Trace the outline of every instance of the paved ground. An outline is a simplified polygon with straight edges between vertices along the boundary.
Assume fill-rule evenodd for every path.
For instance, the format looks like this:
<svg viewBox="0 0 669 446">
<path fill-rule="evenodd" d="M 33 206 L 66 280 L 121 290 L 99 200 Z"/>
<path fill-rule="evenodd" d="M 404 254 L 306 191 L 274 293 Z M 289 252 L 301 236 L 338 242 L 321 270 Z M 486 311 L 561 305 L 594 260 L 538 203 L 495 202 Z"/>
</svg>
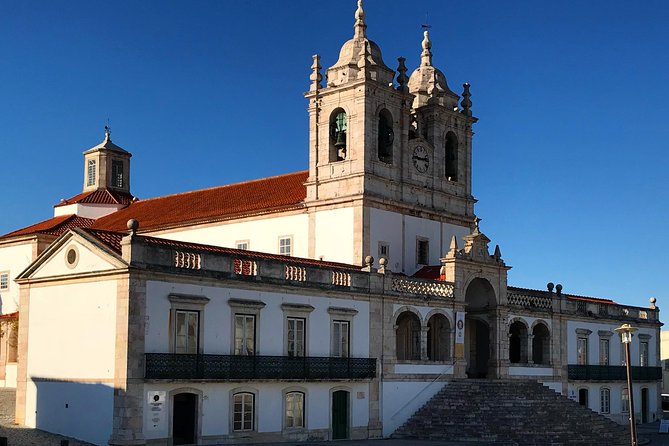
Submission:
<svg viewBox="0 0 669 446">
<path fill-rule="evenodd" d="M 68 439 L 70 446 L 93 446 L 93 445 L 62 436 L 20 426 L 14 424 L 14 404 L 15 393 L 13 389 L 6 389 L 0 388 L 0 437 L 7 437 L 8 446 L 60 446 L 61 440 Z M 364 440 L 358 441 L 319 442 L 309 443 L 309 446 L 410 446 L 461 446 L 466 445 L 487 446 L 483 443 L 468 443 L 448 441 L 387 440 Z M 639 445 L 645 444 L 654 446 L 669 445 L 669 434 L 658 434 L 659 422 L 642 425 L 638 427 Z M 264 444 L 261 446 L 284 446 L 305 445 L 305 443 L 275 443 L 271 444 Z"/>
</svg>

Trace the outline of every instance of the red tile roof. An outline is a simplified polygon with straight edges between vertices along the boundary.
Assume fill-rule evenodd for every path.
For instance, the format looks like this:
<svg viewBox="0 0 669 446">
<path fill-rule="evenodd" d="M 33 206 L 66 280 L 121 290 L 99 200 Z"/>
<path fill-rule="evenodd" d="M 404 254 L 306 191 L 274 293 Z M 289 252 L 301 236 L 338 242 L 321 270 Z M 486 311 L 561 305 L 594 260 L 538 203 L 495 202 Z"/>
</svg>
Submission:
<svg viewBox="0 0 669 446">
<path fill-rule="evenodd" d="M 19 314 L 19 313 L 17 310 L 16 312 L 5 314 L 0 315 L 0 319 L 8 319 L 17 318 Z"/>
<path fill-rule="evenodd" d="M 57 236 L 62 234 L 68 230 L 74 228 L 83 228 L 91 226 L 95 220 L 84 218 L 72 214 L 55 217 L 27 227 L 11 232 L 0 237 L 2 239 L 20 236 L 36 234 L 47 234 Z"/>
<path fill-rule="evenodd" d="M 140 225 L 139 231 L 163 229 L 185 225 L 224 220 L 231 218 L 302 207 L 306 194 L 304 183 L 308 176 L 308 170 L 294 173 L 240 183 L 132 202 L 128 207 L 98 219 L 92 227 L 96 229 L 119 231 L 126 231 L 128 219 L 136 219 Z"/>
<path fill-rule="evenodd" d="M 69 199 L 60 202 L 53 207 L 58 207 L 77 203 L 100 204 L 109 204 L 128 205 L 133 201 L 134 197 L 130 194 L 123 192 L 112 191 L 103 189 L 103 190 L 90 191 L 81 193 Z"/>
<path fill-rule="evenodd" d="M 424 266 L 419 270 L 412 275 L 413 278 L 425 279 L 434 280 L 443 280 L 441 277 L 441 265 L 436 266 Z"/>
<path fill-rule="evenodd" d="M 599 298 L 584 296 L 568 294 L 562 293 L 563 296 L 569 299 L 587 301 L 596 303 L 611 304 L 617 304 L 616 302 L 610 299 L 603 298 Z M 548 295 L 548 290 L 539 290 L 524 288 L 508 286 L 506 290 L 510 291 L 525 294 L 539 296 L 544 296 Z"/>
<path fill-rule="evenodd" d="M 138 236 L 146 244 L 178 249 L 185 249 L 194 251 L 227 254 L 247 258 L 277 260 L 293 264 L 308 266 L 314 266 L 353 270 L 357 271 L 362 270 L 360 266 L 342 263 L 317 260 L 305 258 L 293 257 L 254 251 L 236 249 L 217 246 L 186 242 L 154 237 L 142 236 Z M 88 228 L 83 230 L 95 237 L 117 253 L 121 253 L 121 240 L 128 232 L 106 231 Z"/>
</svg>

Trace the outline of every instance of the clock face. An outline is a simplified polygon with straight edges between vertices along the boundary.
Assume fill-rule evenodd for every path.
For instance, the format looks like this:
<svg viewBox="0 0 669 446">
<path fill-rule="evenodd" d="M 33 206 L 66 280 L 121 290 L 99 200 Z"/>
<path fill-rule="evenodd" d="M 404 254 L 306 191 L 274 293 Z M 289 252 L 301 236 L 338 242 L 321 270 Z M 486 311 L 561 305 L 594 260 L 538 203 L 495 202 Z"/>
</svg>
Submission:
<svg viewBox="0 0 669 446">
<path fill-rule="evenodd" d="M 417 171 L 421 173 L 425 173 L 428 169 L 429 165 L 429 155 L 427 151 L 424 147 L 419 145 L 414 149 L 412 158 L 413 164 Z"/>
</svg>

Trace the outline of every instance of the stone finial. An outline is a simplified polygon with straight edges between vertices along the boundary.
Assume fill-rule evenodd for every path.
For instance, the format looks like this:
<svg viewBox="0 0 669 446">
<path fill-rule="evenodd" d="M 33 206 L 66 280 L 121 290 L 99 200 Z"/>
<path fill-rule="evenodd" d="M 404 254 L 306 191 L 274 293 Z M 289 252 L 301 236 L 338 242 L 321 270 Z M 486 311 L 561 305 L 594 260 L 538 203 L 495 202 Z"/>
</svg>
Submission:
<svg viewBox="0 0 669 446">
<path fill-rule="evenodd" d="M 381 257 L 379 260 L 379 265 L 378 272 L 382 274 L 386 274 L 384 273 L 391 271 L 387 269 L 387 264 L 388 262 L 386 258 L 385 257 Z"/>
<path fill-rule="evenodd" d="M 561 284 L 557 284 L 555 288 L 556 290 L 556 294 L 559 296 L 561 296 L 563 287 L 562 286 Z"/>
<path fill-rule="evenodd" d="M 421 66 L 432 66 L 432 54 L 431 49 L 432 45 L 429 36 L 429 31 L 426 29 L 424 32 L 424 37 L 422 41 L 422 46 L 423 50 L 421 54 Z"/>
<path fill-rule="evenodd" d="M 354 36 L 356 39 L 361 38 L 366 38 L 366 25 L 364 20 L 365 14 L 363 8 L 363 0 L 358 0 L 357 5 L 357 9 L 355 13 L 355 20 L 356 18 L 355 27 L 355 32 Z"/>
<path fill-rule="evenodd" d="M 366 256 L 364 260 L 365 262 L 365 266 L 370 267 L 373 265 L 374 261 L 375 260 L 373 256 L 369 255 L 367 256 Z M 361 3 L 360 1 L 359 3 Z"/>
<path fill-rule="evenodd" d="M 501 250 L 499 246 L 500 245 L 496 245 L 493 256 L 496 261 L 500 261 L 501 259 Z"/>
<path fill-rule="evenodd" d="M 469 83 L 464 83 L 463 86 L 464 89 L 462 94 L 461 109 L 462 107 L 461 113 L 467 116 L 472 116 L 471 108 L 472 104 L 471 100 L 470 85 Z"/>
<path fill-rule="evenodd" d="M 129 235 L 132 236 L 136 235 L 136 233 L 139 227 L 139 223 L 138 221 L 134 219 L 130 219 L 127 223 L 127 227 L 129 231 Z"/>
<path fill-rule="evenodd" d="M 480 234 L 480 223 L 482 220 L 481 218 L 477 217 L 475 217 L 474 220 L 474 227 L 473 234 Z"/>
<path fill-rule="evenodd" d="M 650 297 L 649 301 L 650 305 L 649 304 L 650 309 L 657 309 L 656 302 L 657 301 L 655 297 Z"/>
<path fill-rule="evenodd" d="M 312 56 L 313 60 L 312 67 L 311 65 L 312 73 L 310 76 L 311 84 L 310 91 L 317 91 L 322 88 L 322 84 L 321 84 L 323 77 L 321 73 L 320 55 L 316 54 Z"/>
<path fill-rule="evenodd" d="M 550 282 L 548 283 L 547 284 L 547 288 L 550 294 L 551 293 L 552 293 L 554 289 L 555 285 L 551 282 Z"/>
<path fill-rule="evenodd" d="M 108 122 L 107 125 L 104 126 L 105 132 L 105 141 L 111 141 L 111 128 Z"/>
<path fill-rule="evenodd" d="M 407 68 L 405 64 L 406 59 L 403 57 L 399 57 L 398 60 L 399 64 L 397 70 L 398 74 L 397 79 L 398 84 L 397 90 L 405 93 L 409 93 L 408 82 L 409 78 L 406 73 L 407 73 Z"/>
<path fill-rule="evenodd" d="M 358 79 L 363 79 L 369 77 L 369 76 L 370 56 L 371 55 L 369 47 L 369 42 L 365 41 L 363 44 L 363 50 L 360 54 L 357 65 L 358 67 L 358 73 L 357 75 Z"/>
</svg>

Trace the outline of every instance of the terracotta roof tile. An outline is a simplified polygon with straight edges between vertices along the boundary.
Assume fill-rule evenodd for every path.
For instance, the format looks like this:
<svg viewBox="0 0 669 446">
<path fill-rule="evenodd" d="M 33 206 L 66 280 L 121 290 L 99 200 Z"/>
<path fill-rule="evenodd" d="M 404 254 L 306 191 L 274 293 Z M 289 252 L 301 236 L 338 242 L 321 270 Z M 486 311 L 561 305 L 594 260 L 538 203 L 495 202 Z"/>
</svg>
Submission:
<svg viewBox="0 0 669 446">
<path fill-rule="evenodd" d="M 414 278 L 426 279 L 433 280 L 441 280 L 441 264 L 436 266 L 424 266 L 411 276 Z"/>
<path fill-rule="evenodd" d="M 5 314 L 0 315 L 0 319 L 10 319 L 17 318 L 19 314 L 19 313 L 17 310 L 16 312 Z"/>
<path fill-rule="evenodd" d="M 130 194 L 123 192 L 112 191 L 103 189 L 103 190 L 90 191 L 81 193 L 69 199 L 60 202 L 53 207 L 58 207 L 78 203 L 101 204 L 109 204 L 128 205 L 133 201 L 134 197 Z"/>
<path fill-rule="evenodd" d="M 97 220 L 93 226 L 96 229 L 119 231 L 125 231 L 128 219 L 136 219 L 140 225 L 140 231 L 162 229 L 184 225 L 222 220 L 229 218 L 300 207 L 306 197 L 306 188 L 304 184 L 308 176 L 308 171 L 293 173 L 240 183 L 155 198 L 136 201 L 125 208 Z"/>
<path fill-rule="evenodd" d="M 91 226 L 95 220 L 84 218 L 72 214 L 55 217 L 27 227 L 11 232 L 0 237 L 2 239 L 39 233 L 57 236 L 62 234 L 70 229 L 77 228 L 83 228 Z"/>
<path fill-rule="evenodd" d="M 106 245 L 114 251 L 119 254 L 121 253 L 121 239 L 128 234 L 124 233 L 111 231 L 98 230 L 87 228 L 85 231 L 104 243 Z"/>
</svg>

